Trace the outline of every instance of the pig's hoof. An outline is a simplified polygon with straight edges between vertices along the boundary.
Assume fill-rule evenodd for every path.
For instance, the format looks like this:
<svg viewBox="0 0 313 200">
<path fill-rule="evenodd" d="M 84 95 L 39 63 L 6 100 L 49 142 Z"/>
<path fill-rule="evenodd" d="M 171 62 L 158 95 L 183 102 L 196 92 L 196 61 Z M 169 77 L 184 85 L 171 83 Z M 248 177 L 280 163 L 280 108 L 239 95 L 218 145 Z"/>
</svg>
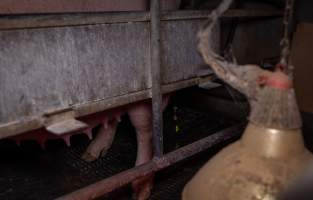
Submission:
<svg viewBox="0 0 313 200">
<path fill-rule="evenodd" d="M 137 180 L 132 183 L 133 193 L 133 199 L 138 200 L 145 200 L 149 199 L 153 185 L 153 176 L 149 176 Z"/>
<path fill-rule="evenodd" d="M 81 158 L 86 161 L 89 162 L 90 162 L 94 161 L 98 158 L 94 156 L 88 152 L 85 152 L 82 156 Z"/>
</svg>

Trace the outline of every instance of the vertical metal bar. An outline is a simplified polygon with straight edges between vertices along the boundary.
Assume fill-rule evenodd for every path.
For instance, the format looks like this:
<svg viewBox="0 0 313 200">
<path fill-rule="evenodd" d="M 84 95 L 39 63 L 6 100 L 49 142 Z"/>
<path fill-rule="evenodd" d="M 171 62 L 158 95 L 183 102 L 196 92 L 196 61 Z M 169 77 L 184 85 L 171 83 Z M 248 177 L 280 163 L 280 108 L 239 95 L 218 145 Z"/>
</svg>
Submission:
<svg viewBox="0 0 313 200">
<path fill-rule="evenodd" d="M 157 158 L 163 155 L 163 129 L 162 104 L 161 81 L 161 72 L 160 37 L 160 0 L 151 0 L 150 12 L 151 18 L 151 33 L 150 39 L 151 67 L 152 91 L 152 99 L 153 121 L 153 133 L 154 153 Z"/>
</svg>

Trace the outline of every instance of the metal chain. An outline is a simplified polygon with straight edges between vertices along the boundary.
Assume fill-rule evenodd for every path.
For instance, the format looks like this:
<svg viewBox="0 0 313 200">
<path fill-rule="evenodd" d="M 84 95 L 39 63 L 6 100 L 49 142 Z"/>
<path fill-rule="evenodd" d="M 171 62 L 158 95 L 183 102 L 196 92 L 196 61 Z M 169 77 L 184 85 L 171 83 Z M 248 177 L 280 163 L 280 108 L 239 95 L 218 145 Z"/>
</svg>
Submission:
<svg viewBox="0 0 313 200">
<path fill-rule="evenodd" d="M 293 68 L 291 64 L 289 63 L 290 51 L 290 47 L 289 28 L 289 24 L 291 23 L 293 15 L 294 0 L 286 0 L 286 5 L 285 10 L 283 23 L 284 29 L 284 34 L 280 44 L 281 46 L 281 58 L 279 66 L 283 68 L 284 71 L 288 74 L 292 74 Z"/>
</svg>

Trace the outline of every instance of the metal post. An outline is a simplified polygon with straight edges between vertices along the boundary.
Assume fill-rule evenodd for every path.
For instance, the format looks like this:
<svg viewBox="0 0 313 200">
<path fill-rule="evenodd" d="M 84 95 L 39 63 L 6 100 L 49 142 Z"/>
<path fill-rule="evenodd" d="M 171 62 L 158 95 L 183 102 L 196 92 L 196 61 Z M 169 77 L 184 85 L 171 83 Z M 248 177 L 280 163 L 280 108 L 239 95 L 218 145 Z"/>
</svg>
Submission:
<svg viewBox="0 0 313 200">
<path fill-rule="evenodd" d="M 150 42 L 151 64 L 150 62 L 151 69 L 152 91 L 152 100 L 153 122 L 153 134 L 154 154 L 157 158 L 163 155 L 163 119 L 162 106 L 161 77 L 161 73 L 160 40 L 160 0 L 152 0 L 150 8 L 151 22 L 151 35 Z"/>
</svg>

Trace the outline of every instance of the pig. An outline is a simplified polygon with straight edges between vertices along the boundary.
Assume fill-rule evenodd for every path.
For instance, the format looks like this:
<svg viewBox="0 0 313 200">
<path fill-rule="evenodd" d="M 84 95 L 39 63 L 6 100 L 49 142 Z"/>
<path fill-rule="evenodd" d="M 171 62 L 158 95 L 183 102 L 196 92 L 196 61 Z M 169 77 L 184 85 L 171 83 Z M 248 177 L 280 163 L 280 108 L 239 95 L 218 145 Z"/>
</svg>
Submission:
<svg viewBox="0 0 313 200">
<path fill-rule="evenodd" d="M 82 156 L 83 159 L 89 162 L 96 160 L 100 156 L 105 156 L 105 155 L 111 146 L 115 135 L 117 126 L 120 121 L 120 116 L 126 112 L 129 116 L 130 120 L 136 131 L 137 143 L 137 151 L 136 166 L 141 165 L 149 161 L 153 158 L 152 131 L 152 110 L 151 101 L 144 101 L 128 105 L 122 109 L 111 113 L 102 124 L 98 133 L 95 139 L 91 142 L 86 151 Z M 153 175 L 149 175 L 133 182 L 132 186 L 134 193 L 134 197 L 139 200 L 144 200 L 149 198 L 151 189 L 153 184 Z M 166 108 L 169 100 L 169 95 L 163 96 L 162 111 Z"/>
<path fill-rule="evenodd" d="M 121 120 L 121 116 L 127 113 L 129 116 L 130 120 L 136 131 L 137 143 L 137 151 L 136 166 L 143 164 L 151 160 L 153 156 L 152 135 L 152 111 L 151 100 L 146 100 L 120 107 L 107 111 L 101 112 L 77 119 L 88 125 L 88 128 L 82 131 L 91 139 L 92 139 L 92 129 L 100 125 L 101 125 L 99 131 L 94 140 L 93 139 L 82 156 L 85 161 L 90 162 L 97 160 L 100 156 L 104 156 L 110 148 L 112 144 L 116 131 L 117 126 Z M 44 150 L 46 140 L 62 138 L 69 147 L 70 145 L 70 138 L 74 133 L 70 133 L 63 135 L 55 135 L 44 129 L 40 129 L 24 134 L 12 137 L 18 144 L 24 140 L 36 140 L 42 147 Z M 132 186 L 134 193 L 134 197 L 140 200 L 148 199 L 153 183 L 153 175 L 149 175 L 133 182 Z M 169 95 L 164 95 L 162 103 L 162 112 L 166 107 L 169 100 Z"/>
</svg>

